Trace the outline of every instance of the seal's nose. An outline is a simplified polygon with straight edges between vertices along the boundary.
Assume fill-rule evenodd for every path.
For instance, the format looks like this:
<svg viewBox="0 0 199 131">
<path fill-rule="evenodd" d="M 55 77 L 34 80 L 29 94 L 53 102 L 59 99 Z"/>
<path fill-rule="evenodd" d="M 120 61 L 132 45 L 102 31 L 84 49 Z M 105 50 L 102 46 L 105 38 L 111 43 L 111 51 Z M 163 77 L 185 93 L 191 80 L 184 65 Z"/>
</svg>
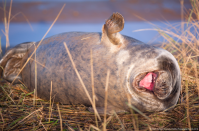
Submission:
<svg viewBox="0 0 199 131">
<path fill-rule="evenodd" d="M 160 72 L 160 73 L 156 81 L 153 91 L 156 96 L 160 99 L 164 99 L 168 97 L 170 94 L 172 90 L 172 81 L 171 77 L 172 78 L 169 72 Z"/>
</svg>

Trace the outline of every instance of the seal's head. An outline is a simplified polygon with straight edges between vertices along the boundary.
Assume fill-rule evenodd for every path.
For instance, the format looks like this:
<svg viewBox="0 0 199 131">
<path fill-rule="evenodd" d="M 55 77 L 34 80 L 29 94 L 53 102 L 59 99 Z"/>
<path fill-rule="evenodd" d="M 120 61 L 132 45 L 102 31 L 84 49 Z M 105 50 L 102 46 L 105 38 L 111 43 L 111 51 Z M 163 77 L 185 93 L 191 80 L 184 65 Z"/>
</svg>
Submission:
<svg viewBox="0 0 199 131">
<path fill-rule="evenodd" d="M 129 37 L 118 34 L 124 27 L 124 19 L 121 14 L 117 13 L 113 13 L 113 15 L 107 20 L 102 29 L 102 43 L 109 48 L 110 52 L 116 54 L 116 59 L 119 75 L 118 75 L 122 80 L 123 86 L 131 96 L 131 103 L 139 109 L 144 111 L 148 110 L 149 111 L 162 111 L 171 107 L 176 104 L 179 97 L 181 87 L 181 83 L 180 70 L 177 62 L 173 55 L 167 51 L 163 49 L 148 45 Z"/>
<path fill-rule="evenodd" d="M 137 107 L 142 110 L 155 111 L 162 111 L 169 108 L 177 103 L 177 101 L 179 97 L 181 85 L 180 69 L 176 60 L 170 53 L 165 50 L 159 48 L 151 47 L 152 52 L 146 52 L 144 51 L 148 49 L 143 49 L 140 53 L 142 54 L 147 53 L 141 58 L 137 59 L 136 65 L 135 63 L 131 63 L 130 68 L 127 75 L 127 87 L 129 92 L 132 96 L 132 103 Z M 151 56 L 152 57 L 147 57 L 147 56 Z"/>
</svg>

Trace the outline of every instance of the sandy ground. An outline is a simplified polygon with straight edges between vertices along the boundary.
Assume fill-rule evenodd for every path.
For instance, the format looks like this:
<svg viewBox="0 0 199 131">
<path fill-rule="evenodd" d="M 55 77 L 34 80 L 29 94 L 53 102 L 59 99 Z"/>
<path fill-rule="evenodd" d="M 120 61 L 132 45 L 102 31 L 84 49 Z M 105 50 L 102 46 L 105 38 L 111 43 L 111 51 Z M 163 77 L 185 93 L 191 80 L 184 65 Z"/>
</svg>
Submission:
<svg viewBox="0 0 199 131">
<path fill-rule="evenodd" d="M 98 23 L 102 22 L 106 19 L 114 12 L 120 12 L 124 16 L 126 21 L 140 21 L 142 20 L 134 15 L 136 15 L 141 17 L 148 21 L 154 21 L 177 20 L 181 19 L 181 10 L 180 0 L 112 0 L 108 1 L 84 2 L 65 2 L 67 3 L 59 2 L 36 2 L 26 3 L 16 2 L 14 1 L 12 7 L 12 16 L 19 14 L 13 18 L 11 22 L 26 22 L 26 18 L 31 22 L 44 23 L 53 21 L 61 8 L 65 3 L 66 5 L 61 15 L 58 20 L 58 22 L 63 23 Z M 189 0 L 184 0 L 184 6 L 189 12 L 191 7 Z M 3 11 L 0 11 L 0 20 L 3 21 L 3 15 L 4 17 Z M 9 9 L 9 3 L 6 2 L 7 10 Z M 3 10 L 3 4 L 2 0 L 0 6 Z"/>
</svg>

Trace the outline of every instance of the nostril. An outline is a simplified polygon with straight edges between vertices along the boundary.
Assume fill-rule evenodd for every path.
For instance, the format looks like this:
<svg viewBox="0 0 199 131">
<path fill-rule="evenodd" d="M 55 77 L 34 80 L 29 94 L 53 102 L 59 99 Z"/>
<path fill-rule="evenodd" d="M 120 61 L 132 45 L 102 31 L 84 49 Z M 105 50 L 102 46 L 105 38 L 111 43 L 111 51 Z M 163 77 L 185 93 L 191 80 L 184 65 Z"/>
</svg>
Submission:
<svg viewBox="0 0 199 131">
<path fill-rule="evenodd" d="M 156 88 L 154 89 L 154 93 L 159 96 L 166 95 L 168 92 L 168 87 L 163 86 L 163 87 Z"/>
<path fill-rule="evenodd" d="M 166 82 L 164 82 L 163 84 L 162 82 L 162 87 L 166 86 Z"/>
<path fill-rule="evenodd" d="M 157 87 L 160 89 L 164 89 L 166 85 L 166 82 L 157 82 Z"/>
</svg>

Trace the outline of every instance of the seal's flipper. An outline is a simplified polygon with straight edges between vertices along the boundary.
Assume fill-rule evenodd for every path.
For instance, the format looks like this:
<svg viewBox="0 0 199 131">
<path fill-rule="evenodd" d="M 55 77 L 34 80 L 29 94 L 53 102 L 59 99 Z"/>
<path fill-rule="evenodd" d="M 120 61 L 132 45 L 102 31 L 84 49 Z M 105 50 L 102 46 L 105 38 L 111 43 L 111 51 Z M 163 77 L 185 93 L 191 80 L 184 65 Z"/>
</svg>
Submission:
<svg viewBox="0 0 199 131">
<path fill-rule="evenodd" d="M 21 61 L 23 57 L 31 46 L 36 42 L 25 42 L 27 43 L 23 43 L 18 45 L 13 48 L 12 48 L 6 52 L 2 59 L 0 61 L 0 77 L 3 76 L 3 79 L 8 80 L 6 81 L 12 82 L 15 78 L 15 77 L 17 78 L 15 82 L 14 83 L 14 84 L 21 83 L 17 80 L 21 80 L 21 76 L 17 76 L 17 75 L 21 69 Z"/>
<path fill-rule="evenodd" d="M 105 30 L 108 37 L 111 43 L 115 44 L 113 45 L 117 45 L 121 44 L 121 38 L 119 37 L 118 36 L 119 33 L 117 32 L 121 32 L 119 31 L 123 30 L 124 26 L 124 20 L 123 16 L 119 13 L 113 13 L 111 17 L 107 20 L 106 21 L 104 25 Z"/>
<path fill-rule="evenodd" d="M 110 115 L 115 112 L 117 113 L 126 112 L 125 110 L 119 109 L 115 107 L 108 105 L 106 110 L 106 114 Z M 96 107 L 96 109 L 99 115 L 100 113 L 101 115 L 104 114 L 104 107 Z M 89 107 L 88 110 L 93 113 L 94 113 L 94 109 L 91 107 Z"/>
<path fill-rule="evenodd" d="M 105 26 L 107 30 L 108 35 L 116 33 L 121 31 L 122 29 L 123 31 L 124 25 L 124 19 L 122 15 L 120 13 L 116 12 L 117 13 L 113 13 L 111 17 L 107 20 L 106 21 Z"/>
</svg>

